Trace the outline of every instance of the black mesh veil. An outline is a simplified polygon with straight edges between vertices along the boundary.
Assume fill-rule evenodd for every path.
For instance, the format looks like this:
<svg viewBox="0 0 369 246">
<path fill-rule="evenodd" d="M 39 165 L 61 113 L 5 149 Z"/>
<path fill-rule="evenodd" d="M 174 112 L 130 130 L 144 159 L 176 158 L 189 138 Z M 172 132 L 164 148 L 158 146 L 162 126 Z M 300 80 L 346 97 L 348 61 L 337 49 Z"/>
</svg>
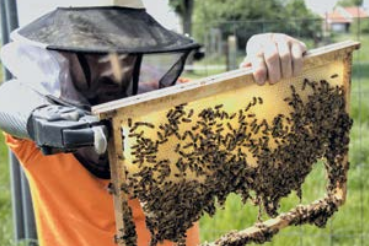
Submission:
<svg viewBox="0 0 369 246">
<path fill-rule="evenodd" d="M 139 88 L 138 93 L 141 93 L 149 91 L 153 89 L 157 89 L 166 87 L 171 86 L 175 84 L 182 71 L 185 64 L 188 53 L 184 53 L 176 52 L 178 53 L 154 54 L 149 54 L 144 56 L 142 60 L 141 68 L 139 78 Z"/>
<path fill-rule="evenodd" d="M 70 82 L 61 84 L 61 100 L 73 105 L 87 109 L 93 106 L 147 92 L 171 86 L 176 83 L 185 65 L 189 52 L 181 52 L 177 52 L 152 54 L 116 54 L 119 58 L 119 69 L 121 73 L 121 77 L 119 81 L 113 74 L 113 68 L 107 54 L 73 53 L 68 52 L 69 60 L 71 56 L 77 62 L 71 70 L 72 78 Z M 75 79 L 73 71 L 79 70 L 84 76 Z M 98 61 L 104 60 L 103 63 Z"/>
<path fill-rule="evenodd" d="M 41 17 L 28 25 L 17 30 L 13 34 L 13 39 L 20 38 L 24 41 L 29 41 L 49 49 L 64 53 L 73 54 L 77 58 L 79 65 L 74 65 L 73 70 L 76 66 L 80 67 L 84 74 L 84 80 L 79 77 L 73 80 L 73 84 L 61 85 L 61 99 L 87 107 L 111 101 L 149 91 L 166 87 L 175 84 L 185 64 L 186 59 L 191 51 L 198 48 L 199 44 L 187 37 L 166 29 L 162 26 L 143 9 L 134 9 L 122 7 L 92 7 L 86 8 L 75 7 L 71 8 L 59 8 Z M 109 60 L 105 60 L 105 64 L 95 62 L 112 53 L 118 54 L 122 58 L 119 65 L 123 75 L 120 81 L 114 80 L 112 74 L 105 73 L 109 70 Z M 68 55 L 69 59 L 73 56 Z"/>
</svg>

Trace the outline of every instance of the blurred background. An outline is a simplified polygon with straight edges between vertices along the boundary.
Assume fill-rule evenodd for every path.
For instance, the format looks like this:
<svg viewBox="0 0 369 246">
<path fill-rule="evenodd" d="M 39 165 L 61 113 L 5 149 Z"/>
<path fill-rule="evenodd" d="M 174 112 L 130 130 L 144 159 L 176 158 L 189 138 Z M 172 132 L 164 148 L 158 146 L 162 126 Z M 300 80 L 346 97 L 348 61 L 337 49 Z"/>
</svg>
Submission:
<svg viewBox="0 0 369 246">
<path fill-rule="evenodd" d="M 326 228 L 320 229 L 310 226 L 294 227 L 281 231 L 268 245 L 337 245 L 364 246 L 369 245 L 369 192 L 369 127 L 369 0 L 230 0 L 144 0 L 147 9 L 160 23 L 170 29 L 190 36 L 202 44 L 202 48 L 192 54 L 182 77 L 196 79 L 238 68 L 245 55 L 245 46 L 248 39 L 254 34 L 268 32 L 278 32 L 285 33 L 302 40 L 307 44 L 309 49 L 345 40 L 361 41 L 361 49 L 354 54 L 351 97 L 351 115 L 355 122 L 351 131 L 350 154 L 350 167 L 348 183 L 348 197 L 346 203 L 327 224 Z M 16 227 L 13 220 L 16 210 L 12 212 L 11 187 L 11 177 L 7 149 L 3 143 L 3 137 L 0 133 L 0 245 L 37 245 L 34 240 L 18 240 L 28 236 Z M 206 216 L 201 220 L 201 241 L 211 241 L 231 230 L 246 228 L 256 222 L 257 208 L 248 205 L 243 206 L 237 197 L 230 195 L 224 210 L 220 210 L 212 219 Z M 318 164 L 303 186 L 303 203 L 307 203 L 323 196 L 325 189 L 325 172 L 322 166 Z M 46 11 L 54 7 L 53 1 L 38 1 L 18 0 L 19 23 L 22 25 L 32 20 Z M 301 202 L 293 193 L 283 201 L 281 211 L 285 211 Z M 25 223 L 22 231 L 32 231 L 29 224 Z M 5 0 L 0 1 L 1 10 L 6 10 Z M 4 70 L 0 69 L 0 84 L 4 79 Z"/>
</svg>

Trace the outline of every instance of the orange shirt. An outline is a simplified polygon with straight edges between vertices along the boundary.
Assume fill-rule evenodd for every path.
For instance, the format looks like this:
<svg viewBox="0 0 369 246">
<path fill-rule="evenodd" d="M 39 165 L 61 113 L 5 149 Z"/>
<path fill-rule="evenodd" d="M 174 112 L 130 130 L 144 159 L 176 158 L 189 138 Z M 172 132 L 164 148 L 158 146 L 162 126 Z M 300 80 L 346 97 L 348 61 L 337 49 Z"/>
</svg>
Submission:
<svg viewBox="0 0 369 246">
<path fill-rule="evenodd" d="M 40 246 L 116 246 L 113 239 L 116 231 L 113 202 L 112 196 L 107 191 L 108 180 L 98 179 L 91 174 L 75 159 L 73 154 L 60 154 L 45 156 L 39 151 L 33 142 L 26 140 L 18 140 L 6 134 L 6 141 L 8 145 L 18 158 L 26 173 L 29 182 L 34 208 Z M 137 200 L 132 200 L 128 203 L 131 206 L 138 236 L 138 246 L 147 246 L 150 239 L 150 232 L 146 229 L 144 214 Z M 187 232 L 187 245 L 199 245 L 198 225 L 196 225 Z M 166 241 L 163 245 L 174 245 Z"/>
</svg>

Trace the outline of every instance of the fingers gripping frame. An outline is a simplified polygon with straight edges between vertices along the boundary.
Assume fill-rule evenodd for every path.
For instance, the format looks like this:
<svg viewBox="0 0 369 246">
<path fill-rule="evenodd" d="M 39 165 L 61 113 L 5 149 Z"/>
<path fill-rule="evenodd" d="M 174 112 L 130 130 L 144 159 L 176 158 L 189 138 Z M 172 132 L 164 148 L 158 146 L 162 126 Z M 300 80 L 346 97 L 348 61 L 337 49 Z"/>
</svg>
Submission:
<svg viewBox="0 0 369 246">
<path fill-rule="evenodd" d="M 127 200 L 133 198 L 139 198 L 146 216 L 146 223 L 152 235 L 152 245 L 165 240 L 170 240 L 185 245 L 186 230 L 205 213 L 212 215 L 216 210 L 215 204 L 223 205 L 228 194 L 233 193 L 240 195 L 245 203 L 249 201 L 261 207 L 272 219 L 258 223 L 240 232 L 231 232 L 209 245 L 242 245 L 252 242 L 263 243 L 284 227 L 309 223 L 324 227 L 327 220 L 345 201 L 348 164 L 348 133 L 352 123 L 348 115 L 352 52 L 359 47 L 359 43 L 348 41 L 313 50 L 305 57 L 303 74 L 272 86 L 257 86 L 253 81 L 251 70 L 238 70 L 194 82 L 136 96 L 95 107 L 93 111 L 102 119 L 111 119 L 114 134 L 109 143 L 109 149 L 116 216 L 118 245 L 136 245 L 136 239 L 132 215 Z M 301 197 L 301 185 L 319 159 L 324 159 L 327 172 L 327 193 L 325 197 L 308 205 L 300 205 L 288 212 L 278 215 L 279 201 L 294 191 Z"/>
</svg>

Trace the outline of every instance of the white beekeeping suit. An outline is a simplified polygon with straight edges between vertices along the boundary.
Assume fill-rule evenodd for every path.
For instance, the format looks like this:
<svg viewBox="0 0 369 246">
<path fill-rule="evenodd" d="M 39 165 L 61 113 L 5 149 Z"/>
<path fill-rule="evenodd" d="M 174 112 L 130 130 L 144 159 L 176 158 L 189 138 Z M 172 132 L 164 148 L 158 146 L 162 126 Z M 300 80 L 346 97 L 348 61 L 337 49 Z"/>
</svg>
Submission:
<svg viewBox="0 0 369 246">
<path fill-rule="evenodd" d="M 44 95 L 52 95 L 56 97 L 60 97 L 60 83 L 70 83 L 69 64 L 68 60 L 57 52 L 48 50 L 44 48 L 25 43 L 19 41 L 15 41 L 4 46 L 1 50 L 1 59 L 4 65 L 18 81 Z"/>
</svg>

